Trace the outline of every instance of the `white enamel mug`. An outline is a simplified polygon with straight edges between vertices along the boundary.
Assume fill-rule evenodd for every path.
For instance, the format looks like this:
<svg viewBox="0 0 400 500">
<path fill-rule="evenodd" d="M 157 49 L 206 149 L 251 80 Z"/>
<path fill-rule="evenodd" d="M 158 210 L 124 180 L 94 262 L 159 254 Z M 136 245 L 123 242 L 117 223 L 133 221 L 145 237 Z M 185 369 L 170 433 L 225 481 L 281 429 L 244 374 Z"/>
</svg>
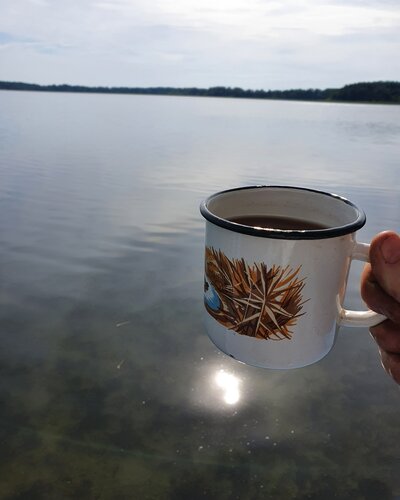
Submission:
<svg viewBox="0 0 400 500">
<path fill-rule="evenodd" d="M 368 261 L 369 245 L 355 241 L 355 232 L 365 224 L 366 218 L 362 210 L 349 201 L 337 195 L 306 188 L 282 186 L 253 186 L 223 191 L 212 195 L 201 204 L 200 210 L 206 221 L 205 279 L 204 284 L 205 323 L 208 335 L 219 349 L 233 358 L 250 365 L 267 368 L 284 369 L 303 367 L 322 359 L 332 349 L 339 326 L 371 327 L 383 321 L 385 317 L 372 311 L 351 311 L 342 308 L 349 270 L 352 259 Z M 323 229 L 306 229 L 298 230 L 272 229 L 235 223 L 230 220 L 241 216 L 267 216 L 300 219 L 323 226 Z"/>
</svg>

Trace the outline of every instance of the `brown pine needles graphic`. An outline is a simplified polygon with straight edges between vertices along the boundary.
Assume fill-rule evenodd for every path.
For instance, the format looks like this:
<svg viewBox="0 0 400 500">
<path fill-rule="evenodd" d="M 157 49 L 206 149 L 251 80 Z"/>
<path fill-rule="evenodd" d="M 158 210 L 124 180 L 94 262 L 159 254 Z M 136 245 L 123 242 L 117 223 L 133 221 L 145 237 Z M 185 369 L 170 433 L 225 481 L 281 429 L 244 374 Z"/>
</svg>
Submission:
<svg viewBox="0 0 400 500">
<path fill-rule="evenodd" d="M 302 292 L 305 285 L 304 280 L 298 277 L 301 266 L 294 270 L 288 266 L 284 267 L 274 265 L 268 269 L 264 263 L 255 263 L 250 266 L 242 259 L 228 259 L 224 253 L 211 247 L 206 247 L 206 265 L 205 269 L 206 277 L 217 293 L 221 302 L 217 310 L 212 309 L 205 301 L 206 308 L 213 317 L 227 328 L 235 331 L 240 334 L 258 338 L 275 340 L 290 339 L 292 335 L 291 329 L 296 323 L 298 318 L 306 313 L 301 312 L 303 304 L 307 301 L 302 301 Z"/>
</svg>

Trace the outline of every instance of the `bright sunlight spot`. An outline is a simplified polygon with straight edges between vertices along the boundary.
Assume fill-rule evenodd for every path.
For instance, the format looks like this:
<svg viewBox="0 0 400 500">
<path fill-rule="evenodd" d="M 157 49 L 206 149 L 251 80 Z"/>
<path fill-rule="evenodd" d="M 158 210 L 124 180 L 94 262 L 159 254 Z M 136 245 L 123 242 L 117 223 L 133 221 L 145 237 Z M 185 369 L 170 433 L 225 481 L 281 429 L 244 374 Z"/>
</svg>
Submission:
<svg viewBox="0 0 400 500">
<path fill-rule="evenodd" d="M 221 369 L 216 373 L 215 378 L 215 382 L 217 386 L 223 390 L 223 399 L 226 404 L 233 405 L 239 401 L 240 397 L 239 389 L 240 379 L 232 374 L 228 373 Z"/>
</svg>

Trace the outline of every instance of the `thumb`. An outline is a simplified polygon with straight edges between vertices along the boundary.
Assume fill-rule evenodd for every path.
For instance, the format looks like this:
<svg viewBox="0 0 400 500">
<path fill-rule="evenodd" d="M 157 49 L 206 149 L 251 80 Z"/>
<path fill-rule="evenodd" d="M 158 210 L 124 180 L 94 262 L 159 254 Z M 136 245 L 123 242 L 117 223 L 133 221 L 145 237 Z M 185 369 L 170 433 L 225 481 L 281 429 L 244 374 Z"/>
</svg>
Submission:
<svg viewBox="0 0 400 500">
<path fill-rule="evenodd" d="M 370 255 L 371 269 L 373 276 L 383 290 L 398 302 L 400 302 L 400 237 L 394 232 L 390 231 L 386 231 L 379 234 L 372 240 L 370 248 Z"/>
</svg>

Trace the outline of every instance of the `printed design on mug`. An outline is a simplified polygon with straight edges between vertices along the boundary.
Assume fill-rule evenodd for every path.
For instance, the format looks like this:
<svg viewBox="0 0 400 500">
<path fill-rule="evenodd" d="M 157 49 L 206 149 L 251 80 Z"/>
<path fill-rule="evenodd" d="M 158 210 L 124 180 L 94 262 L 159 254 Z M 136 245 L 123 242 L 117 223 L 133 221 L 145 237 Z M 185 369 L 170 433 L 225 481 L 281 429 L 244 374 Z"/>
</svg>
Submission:
<svg viewBox="0 0 400 500">
<path fill-rule="evenodd" d="M 216 250 L 211 247 L 206 247 L 205 264 L 204 300 L 206 308 L 209 314 L 225 327 L 241 334 L 261 339 L 280 340 L 293 338 L 291 328 L 296 324 L 299 317 L 305 314 L 302 310 L 304 303 L 308 301 L 303 299 L 302 293 L 305 285 L 305 278 L 299 278 L 301 266 L 296 269 L 272 265 L 269 269 L 263 262 L 250 265 L 243 259 L 230 259 L 220 250 Z"/>
</svg>

